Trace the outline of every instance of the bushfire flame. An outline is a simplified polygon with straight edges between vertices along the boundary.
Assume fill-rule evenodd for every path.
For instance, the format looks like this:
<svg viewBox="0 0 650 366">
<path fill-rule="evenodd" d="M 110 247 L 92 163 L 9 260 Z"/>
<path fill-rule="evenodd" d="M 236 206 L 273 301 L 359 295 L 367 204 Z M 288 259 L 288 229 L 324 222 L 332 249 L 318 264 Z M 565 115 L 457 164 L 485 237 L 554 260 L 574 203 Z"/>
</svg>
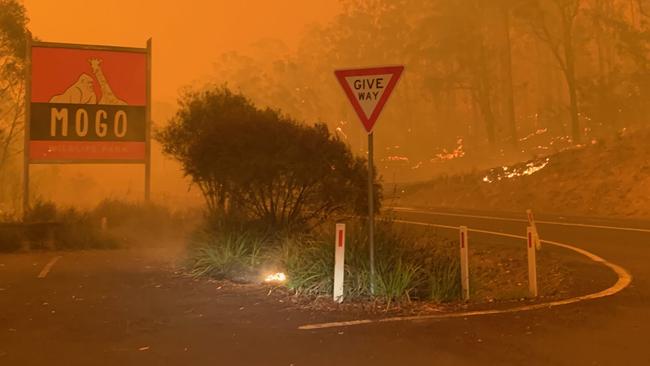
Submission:
<svg viewBox="0 0 650 366">
<path fill-rule="evenodd" d="M 483 182 L 490 183 L 504 179 L 509 179 L 522 176 L 531 175 L 543 169 L 547 166 L 550 161 L 549 157 L 539 161 L 537 161 L 528 163 L 522 166 L 516 166 L 512 167 L 504 166 L 500 172 L 499 169 L 495 169 L 491 170 L 490 174 L 483 177 Z"/>
<path fill-rule="evenodd" d="M 278 282 L 282 282 L 286 281 L 286 276 L 284 273 L 278 272 L 279 273 L 270 274 L 266 276 L 264 281 L 267 283 Z"/>
</svg>

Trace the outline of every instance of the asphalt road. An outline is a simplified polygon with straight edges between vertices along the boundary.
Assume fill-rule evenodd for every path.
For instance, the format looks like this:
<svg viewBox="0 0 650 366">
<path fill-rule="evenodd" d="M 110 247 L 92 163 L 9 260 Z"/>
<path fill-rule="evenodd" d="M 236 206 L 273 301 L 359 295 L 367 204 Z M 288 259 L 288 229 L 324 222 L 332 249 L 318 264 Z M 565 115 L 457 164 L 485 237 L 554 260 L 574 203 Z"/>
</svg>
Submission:
<svg viewBox="0 0 650 366">
<path fill-rule="evenodd" d="M 177 274 L 176 251 L 169 248 L 130 250 L 0 255 L 0 365 L 432 365 L 650 365 L 650 232 L 548 224 L 538 224 L 542 238 L 570 244 L 586 249 L 627 269 L 634 277 L 632 284 L 620 293 L 610 297 L 543 310 L 466 318 L 385 323 L 316 330 L 297 330 L 300 325 L 341 319 L 341 315 L 321 314 L 292 310 L 254 287 L 230 291 L 208 281 L 190 279 Z M 401 212 L 403 219 L 524 235 L 526 222 L 492 219 L 478 216 L 504 216 L 499 214 L 471 213 L 473 217 Z M 650 229 L 650 224 L 620 220 L 577 218 L 537 217 L 542 221 L 576 222 L 599 226 L 625 226 Z M 46 265 L 59 256 L 47 272 Z"/>
</svg>

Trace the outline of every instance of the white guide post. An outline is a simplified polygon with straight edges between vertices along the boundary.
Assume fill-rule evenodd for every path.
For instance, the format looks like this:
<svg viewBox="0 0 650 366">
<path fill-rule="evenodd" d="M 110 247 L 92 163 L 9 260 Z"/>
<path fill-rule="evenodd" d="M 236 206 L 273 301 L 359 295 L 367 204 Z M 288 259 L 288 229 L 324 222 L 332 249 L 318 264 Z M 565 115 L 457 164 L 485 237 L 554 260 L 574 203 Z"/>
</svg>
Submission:
<svg viewBox="0 0 650 366">
<path fill-rule="evenodd" d="M 536 256 L 535 237 L 534 239 L 535 230 L 531 227 L 527 227 L 527 242 L 528 264 L 529 290 L 530 297 L 537 297 L 538 295 L 537 281 L 536 260 Z"/>
<path fill-rule="evenodd" d="M 345 224 L 339 224 L 336 224 L 335 255 L 334 281 L 333 296 L 333 301 L 340 303 L 344 300 L 344 271 L 345 249 Z"/>
<path fill-rule="evenodd" d="M 460 226 L 460 253 L 461 275 L 462 294 L 463 300 L 469 300 L 469 274 L 468 251 L 468 228 L 464 226 Z"/>
<path fill-rule="evenodd" d="M 541 250 L 541 242 L 539 237 L 539 233 L 537 229 L 533 213 L 531 209 L 526 209 L 529 225 L 533 230 L 533 237 L 535 245 L 537 249 L 537 250 Z"/>
</svg>

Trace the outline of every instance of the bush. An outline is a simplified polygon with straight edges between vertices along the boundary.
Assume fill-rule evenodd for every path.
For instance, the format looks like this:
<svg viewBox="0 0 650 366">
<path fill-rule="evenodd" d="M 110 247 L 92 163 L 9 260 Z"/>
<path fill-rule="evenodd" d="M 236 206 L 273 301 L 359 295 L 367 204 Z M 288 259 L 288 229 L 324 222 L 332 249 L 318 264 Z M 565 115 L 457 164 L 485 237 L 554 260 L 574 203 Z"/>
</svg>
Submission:
<svg viewBox="0 0 650 366">
<path fill-rule="evenodd" d="M 110 232 L 124 239 L 132 244 L 136 242 L 157 242 L 185 235 L 187 226 L 193 218 L 191 212 L 173 212 L 167 207 L 154 203 L 131 202 L 114 199 L 107 199 L 102 201 L 89 213 L 93 221 L 99 224 L 104 217 Z"/>
<path fill-rule="evenodd" d="M 23 220 L 27 223 L 50 222 L 57 220 L 57 206 L 53 202 L 47 201 L 37 200 L 29 209 L 26 213 Z"/>
<path fill-rule="evenodd" d="M 56 245 L 57 249 L 106 249 L 118 247 L 118 241 L 108 233 L 101 231 L 100 224 L 90 213 L 76 210 L 72 208 L 62 209 L 58 217 L 61 223 L 56 232 Z"/>
<path fill-rule="evenodd" d="M 248 234 L 220 231 L 202 238 L 191 254 L 191 272 L 196 275 L 211 274 L 221 278 L 241 277 L 240 273 L 245 273 L 251 278 L 261 278 L 264 269 L 282 270 L 287 274 L 286 286 L 300 295 L 314 296 L 331 295 L 333 286 L 334 238 L 333 231 L 314 234 L 293 234 L 276 237 L 266 234 Z M 378 222 L 375 240 L 376 264 L 375 295 L 381 298 L 389 305 L 395 301 L 409 301 L 413 299 L 430 299 L 441 302 L 457 299 L 460 295 L 460 272 L 454 243 L 441 239 L 428 229 L 405 228 L 388 220 Z M 358 221 L 347 224 L 345 276 L 345 294 L 347 298 L 370 298 L 370 278 L 368 241 L 365 224 Z"/>
<path fill-rule="evenodd" d="M 429 267 L 429 272 L 430 298 L 438 302 L 446 302 L 455 300 L 459 298 L 461 294 L 461 283 L 460 264 L 456 257 L 450 257 L 448 261 L 439 261 Z"/>
<path fill-rule="evenodd" d="M 399 257 L 396 262 L 389 264 L 383 260 L 378 269 L 376 285 L 377 287 L 377 293 L 385 298 L 389 306 L 391 301 L 404 299 L 410 301 L 412 295 L 416 290 L 419 285 L 418 280 L 418 276 L 422 269 L 419 264 L 405 261 Z"/>
<path fill-rule="evenodd" d="M 144 241 L 157 241 L 185 234 L 185 227 L 190 216 L 171 212 L 168 208 L 154 204 L 135 203 L 116 200 L 104 200 L 92 211 L 82 211 L 71 208 L 62 208 L 53 203 L 38 200 L 34 203 L 25 215 L 24 222 L 14 221 L 0 224 L 0 251 L 14 251 L 20 249 L 23 243 L 28 243 L 31 249 L 68 249 L 113 248 L 118 246 L 119 241 L 125 241 L 131 244 Z M 102 218 L 107 218 L 108 230 L 102 230 Z"/>
<path fill-rule="evenodd" d="M 331 293 L 333 287 L 334 245 L 326 245 L 325 241 L 311 238 L 305 234 L 301 236 L 287 237 L 283 238 L 278 249 L 270 255 L 277 267 L 285 271 L 288 277 L 286 285 L 288 288 L 294 290 L 297 294 L 308 295 L 319 295 Z"/>
<path fill-rule="evenodd" d="M 221 233 L 213 231 L 200 231 L 193 239 L 193 244 L 190 250 L 189 262 L 190 272 L 193 276 L 200 276 L 207 275 L 215 278 L 249 282 L 254 280 L 255 270 L 261 263 L 260 251 L 263 246 L 263 238 L 253 235 L 233 232 L 229 233 Z"/>
<path fill-rule="evenodd" d="M 105 232 L 101 232 L 100 223 L 91 213 L 77 210 L 73 208 L 59 208 L 53 202 L 36 201 L 26 214 L 23 224 L 23 239 L 29 242 L 31 248 L 38 249 L 46 248 L 57 249 L 71 249 L 112 248 L 117 247 L 117 240 Z"/>
<path fill-rule="evenodd" d="M 4 223 L 0 223 L 0 252 L 11 252 L 20 249 L 21 244 L 24 239 L 18 223 L 2 222 Z"/>
<path fill-rule="evenodd" d="M 184 171 L 201 190 L 212 215 L 226 215 L 237 218 L 241 221 L 254 220 L 276 229 L 306 231 L 311 225 L 335 216 L 365 211 L 367 204 L 367 167 L 364 159 L 354 157 L 348 146 L 329 132 L 325 124 L 310 126 L 301 124 L 275 110 L 258 108 L 242 95 L 233 93 L 224 86 L 199 92 L 188 93 L 181 99 L 179 111 L 166 127 L 157 134 L 164 153 L 176 159 L 182 164 Z M 376 193 L 381 190 L 377 184 Z"/>
</svg>

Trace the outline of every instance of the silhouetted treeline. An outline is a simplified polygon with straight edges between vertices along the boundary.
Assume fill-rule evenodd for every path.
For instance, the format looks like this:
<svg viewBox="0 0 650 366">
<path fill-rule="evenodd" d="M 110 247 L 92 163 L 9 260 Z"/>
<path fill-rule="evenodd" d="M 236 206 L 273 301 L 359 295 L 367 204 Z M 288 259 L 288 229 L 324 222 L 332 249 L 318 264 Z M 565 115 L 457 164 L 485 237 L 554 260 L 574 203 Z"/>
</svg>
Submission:
<svg viewBox="0 0 650 366">
<path fill-rule="evenodd" d="M 537 154 L 610 135 L 622 129 L 647 125 L 650 96 L 650 73 L 648 61 L 650 2 L 640 0 L 345 0 L 343 13 L 327 25 L 313 27 L 306 32 L 297 50 L 291 52 L 279 41 L 261 41 L 246 52 L 226 54 L 215 65 L 216 80 L 226 82 L 252 96 L 259 103 L 281 108 L 292 115 L 305 120 L 324 119 L 360 152 L 365 151 L 365 135 L 332 75 L 333 70 L 340 67 L 391 64 L 405 64 L 407 71 L 376 128 L 381 162 L 408 161 L 411 168 L 455 155 L 446 152 L 460 149 L 475 160 L 500 153 Z"/>
<path fill-rule="evenodd" d="M 16 0 L 0 0 L 0 218 L 5 212 L 4 203 L 19 195 L 19 186 L 13 178 L 16 168 L 16 157 L 23 151 L 20 142 L 23 132 L 24 106 L 24 62 L 27 28 L 27 17 L 22 3 Z"/>
</svg>

